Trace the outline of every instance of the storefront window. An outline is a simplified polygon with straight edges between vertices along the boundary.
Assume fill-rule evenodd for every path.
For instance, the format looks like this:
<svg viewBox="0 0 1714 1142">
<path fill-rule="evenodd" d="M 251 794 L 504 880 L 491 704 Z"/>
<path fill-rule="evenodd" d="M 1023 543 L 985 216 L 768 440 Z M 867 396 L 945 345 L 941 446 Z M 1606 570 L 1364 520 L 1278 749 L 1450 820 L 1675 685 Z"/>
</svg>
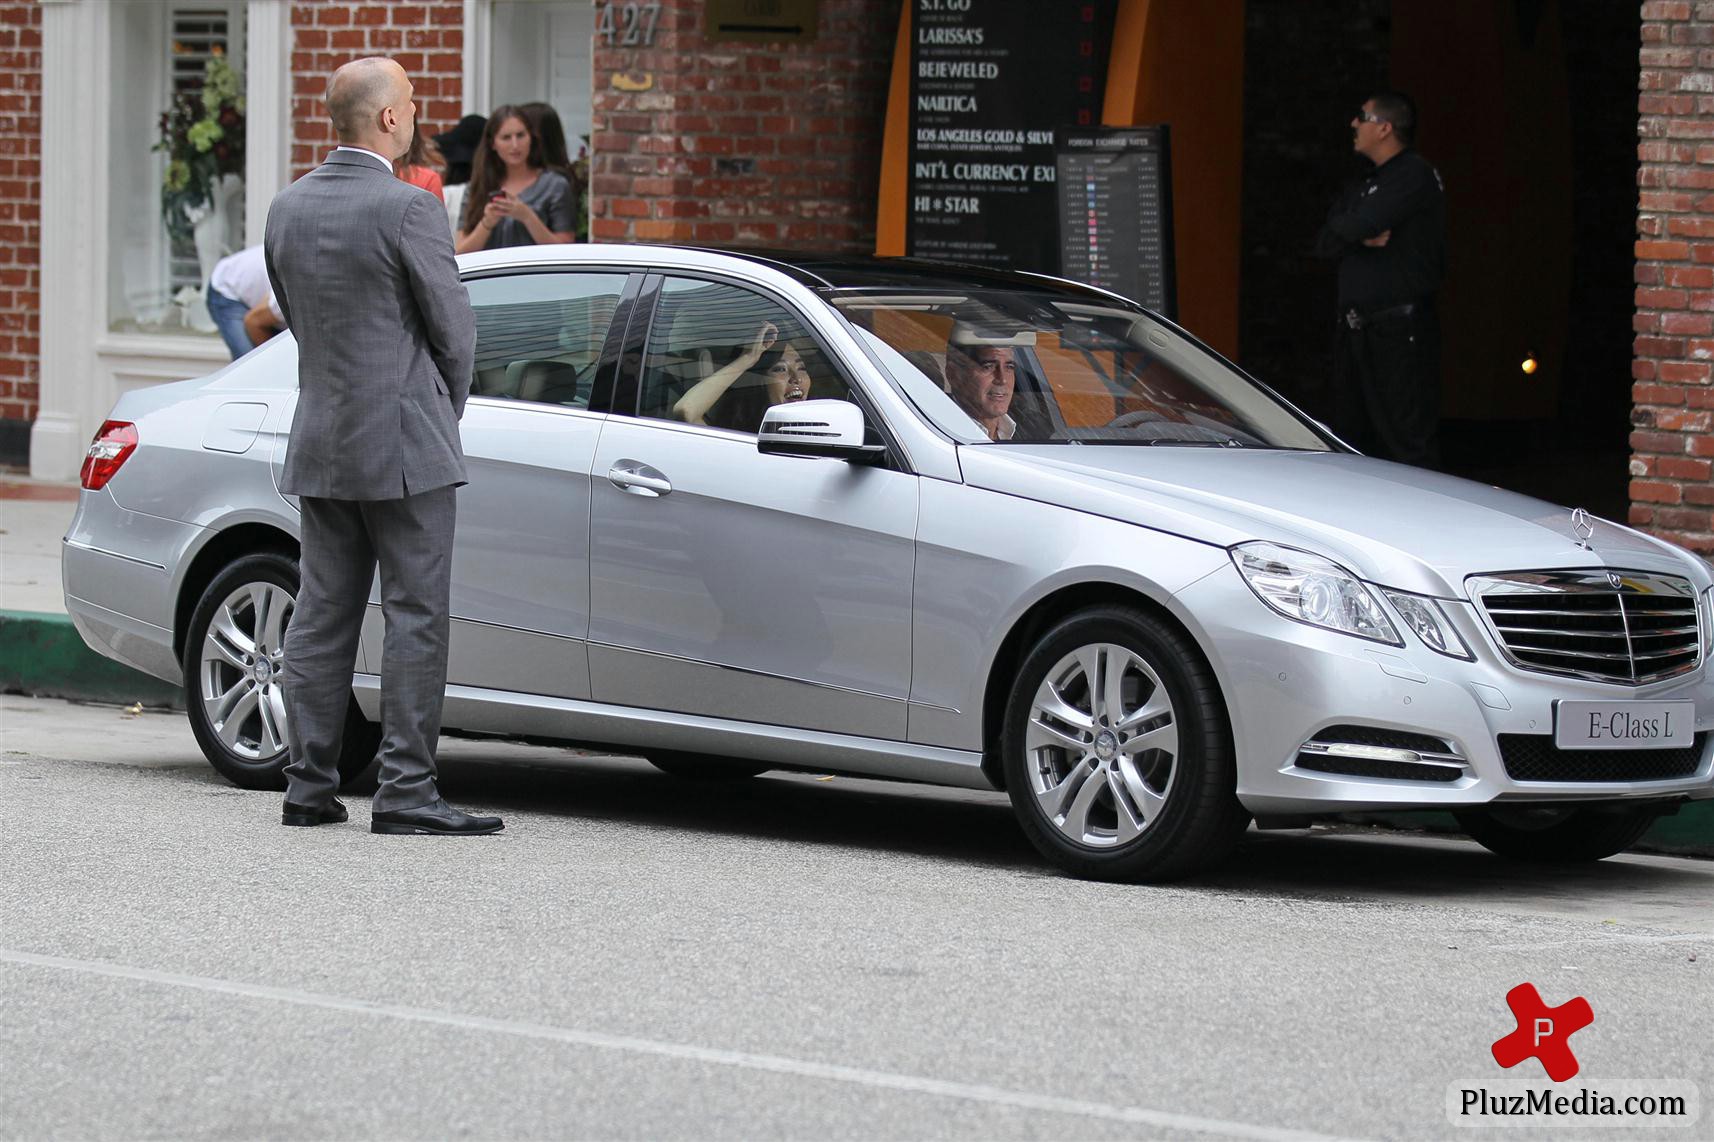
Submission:
<svg viewBox="0 0 1714 1142">
<path fill-rule="evenodd" d="M 202 292 L 215 261 L 243 245 L 245 125 L 242 99 L 246 36 L 245 2 L 206 0 L 199 3 L 113 4 L 109 158 L 108 327 L 115 332 L 213 333 Z"/>
<path fill-rule="evenodd" d="M 591 129 L 592 49 L 596 7 L 588 0 L 494 0 L 491 10 L 491 107 L 540 101 L 551 104 L 558 113 L 565 131 L 570 158 L 575 160 Z"/>
</svg>

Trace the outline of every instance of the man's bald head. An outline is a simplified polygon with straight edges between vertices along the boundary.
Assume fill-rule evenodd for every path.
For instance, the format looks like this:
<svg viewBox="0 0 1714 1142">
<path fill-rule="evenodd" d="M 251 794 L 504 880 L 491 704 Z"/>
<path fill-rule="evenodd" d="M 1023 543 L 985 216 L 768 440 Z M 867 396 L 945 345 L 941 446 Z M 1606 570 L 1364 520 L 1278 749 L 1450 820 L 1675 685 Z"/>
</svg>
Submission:
<svg viewBox="0 0 1714 1142">
<path fill-rule="evenodd" d="M 409 145 L 414 127 L 414 116 L 408 110 L 412 88 L 404 69 L 394 60 L 383 57 L 369 57 L 350 62 L 337 69 L 330 80 L 327 97 L 328 112 L 336 135 L 342 143 L 381 150 L 373 145 L 377 140 L 393 142 L 383 153 L 403 154 Z M 388 135 L 398 136 L 396 140 L 387 140 Z"/>
</svg>

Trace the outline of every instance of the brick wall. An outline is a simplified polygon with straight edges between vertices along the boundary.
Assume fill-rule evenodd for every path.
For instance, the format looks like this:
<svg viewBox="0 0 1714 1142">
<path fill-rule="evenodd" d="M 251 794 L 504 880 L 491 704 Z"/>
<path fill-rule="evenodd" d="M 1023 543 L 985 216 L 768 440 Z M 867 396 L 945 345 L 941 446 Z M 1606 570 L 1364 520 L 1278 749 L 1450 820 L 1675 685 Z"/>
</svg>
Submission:
<svg viewBox="0 0 1714 1142">
<path fill-rule="evenodd" d="M 463 0 L 420 0 L 359 5 L 343 0 L 300 0 L 292 5 L 292 134 L 291 165 L 294 178 L 319 164 L 335 143 L 324 102 L 328 77 L 339 66 L 355 58 L 376 55 L 392 56 L 406 69 L 415 87 L 419 124 L 431 134 L 445 130 L 460 119 L 462 95 Z"/>
<path fill-rule="evenodd" d="M 40 7 L 35 4 L 0 6 L 0 463 L 23 463 L 27 457 L 29 425 L 37 410 L 40 215 L 39 211 L 42 41 Z"/>
<path fill-rule="evenodd" d="M 652 46 L 607 46 L 598 34 L 594 57 L 591 211 L 593 238 L 605 241 L 679 241 L 857 250 L 873 249 L 880 151 L 892 51 L 900 12 L 898 0 L 821 0 L 817 40 L 806 44 L 712 43 L 705 40 L 700 0 L 664 0 Z"/>
<path fill-rule="evenodd" d="M 1681 0 L 1649 0 L 1643 4 L 1639 113 L 1639 200 L 1636 253 L 1630 522 L 1706 555 L 1714 553 L 1714 484 L 1709 483 L 1714 456 L 1714 263 L 1714 2 Z"/>
</svg>

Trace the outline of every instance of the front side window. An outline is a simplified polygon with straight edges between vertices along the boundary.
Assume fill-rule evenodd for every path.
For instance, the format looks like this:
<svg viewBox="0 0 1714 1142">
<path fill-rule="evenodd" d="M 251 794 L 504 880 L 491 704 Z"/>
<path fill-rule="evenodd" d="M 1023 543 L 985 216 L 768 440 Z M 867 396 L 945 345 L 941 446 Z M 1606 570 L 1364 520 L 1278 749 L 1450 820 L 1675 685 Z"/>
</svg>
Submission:
<svg viewBox="0 0 1714 1142">
<path fill-rule="evenodd" d="M 1331 450 L 1332 444 L 1306 419 L 1165 323 L 1122 305 L 1007 290 L 974 290 L 963 293 L 848 292 L 831 297 L 922 411 L 957 440 L 1008 443 L 1096 443 Z"/>
<path fill-rule="evenodd" d="M 603 348 L 627 278 L 621 273 L 545 272 L 474 279 L 468 285 L 477 328 L 476 360 L 471 395 L 587 408 Z"/>
<path fill-rule="evenodd" d="M 636 412 L 641 416 L 700 424 L 752 434 L 758 430 L 766 409 L 774 405 L 811 399 L 849 399 L 849 389 L 800 318 L 775 301 L 745 288 L 697 280 L 670 278 L 665 280 L 650 332 Z"/>
</svg>

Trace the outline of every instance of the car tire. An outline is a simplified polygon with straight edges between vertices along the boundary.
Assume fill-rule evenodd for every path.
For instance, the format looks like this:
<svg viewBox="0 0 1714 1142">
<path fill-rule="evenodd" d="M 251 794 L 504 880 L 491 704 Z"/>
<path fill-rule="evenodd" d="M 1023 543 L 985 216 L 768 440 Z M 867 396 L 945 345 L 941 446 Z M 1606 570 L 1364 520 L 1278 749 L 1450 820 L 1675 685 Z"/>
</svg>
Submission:
<svg viewBox="0 0 1714 1142">
<path fill-rule="evenodd" d="M 1517 806 L 1457 813 L 1457 820 L 1468 835 L 1491 852 L 1511 859 L 1540 863 L 1573 863 L 1597 861 L 1629 849 L 1650 828 L 1659 815 L 1658 807 L 1585 805 L 1579 806 Z"/>
<path fill-rule="evenodd" d="M 280 553 L 263 552 L 241 557 L 222 569 L 202 592 L 184 636 L 182 666 L 190 725 L 200 748 L 218 773 L 243 789 L 284 790 L 288 756 L 279 669 L 283 659 L 283 638 L 299 583 L 296 561 Z M 338 768 L 343 783 L 368 770 L 381 740 L 381 727 L 365 718 L 353 697 L 348 707 Z M 261 659 L 268 661 L 265 670 L 256 666 Z"/>
<path fill-rule="evenodd" d="M 657 751 L 647 755 L 646 760 L 657 769 L 672 776 L 685 779 L 711 781 L 749 779 L 769 771 L 769 766 L 748 761 L 700 754 L 671 751 Z"/>
<path fill-rule="evenodd" d="M 1236 797 L 1236 765 L 1228 713 L 1210 666 L 1188 636 L 1158 616 L 1131 606 L 1102 606 L 1071 615 L 1049 628 L 1024 655 L 1004 710 L 1000 746 L 1007 789 L 1022 829 L 1038 850 L 1060 869 L 1083 878 L 1127 882 L 1165 882 L 1210 869 L 1230 855 L 1249 819 Z"/>
</svg>

